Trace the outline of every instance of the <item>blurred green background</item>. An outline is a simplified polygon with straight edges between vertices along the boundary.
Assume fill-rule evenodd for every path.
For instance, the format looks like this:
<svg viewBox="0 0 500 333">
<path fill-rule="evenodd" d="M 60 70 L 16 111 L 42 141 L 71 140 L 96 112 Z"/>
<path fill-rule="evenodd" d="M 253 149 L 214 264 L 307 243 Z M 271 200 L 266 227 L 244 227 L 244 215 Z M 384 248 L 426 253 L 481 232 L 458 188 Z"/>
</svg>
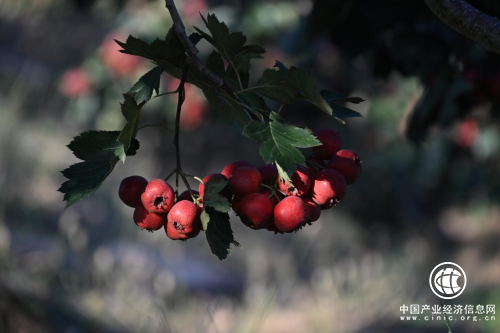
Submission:
<svg viewBox="0 0 500 333">
<path fill-rule="evenodd" d="M 286 107 L 283 112 L 289 122 L 315 129 L 331 127 L 341 132 L 346 147 L 357 151 L 363 159 L 364 173 L 339 206 L 323 213 L 319 221 L 294 234 L 281 235 L 248 229 L 236 218 L 231 218 L 235 237 L 243 245 L 222 263 L 211 254 L 203 234 L 185 243 L 169 240 L 161 230 L 152 234 L 138 229 L 132 221 L 133 209 L 122 205 L 116 192 L 123 177 L 138 174 L 150 179 L 163 177 L 176 166 L 171 134 L 154 128 L 139 132 L 140 151 L 124 165 L 119 165 L 95 194 L 65 211 L 58 187 L 65 180 L 59 171 L 78 161 L 65 146 L 76 134 L 90 129 L 117 130 L 125 124 L 119 106 L 122 96 L 152 64 L 120 53 L 112 38 L 124 41 L 129 34 L 149 40 L 165 35 L 172 22 L 161 0 L 1 0 L 0 5 L 0 209 L 0 332 L 403 332 L 446 332 L 445 321 L 400 321 L 400 305 L 440 303 L 427 284 L 430 271 L 441 261 L 458 262 L 468 275 L 467 288 L 461 296 L 444 304 L 500 304 L 500 121 L 500 59 L 437 21 L 422 1 L 315 1 L 183 0 L 176 3 L 189 33 L 193 25 L 203 28 L 199 14 L 214 13 L 234 31 L 243 31 L 251 43 L 267 47 L 265 59 L 253 61 L 251 81 L 255 82 L 264 69 L 274 66 L 275 60 L 317 71 L 320 87 L 367 99 L 361 105 L 347 105 L 364 115 L 342 125 L 314 108 L 300 104 Z M 203 94 L 195 87 L 189 87 L 181 124 L 181 146 L 184 171 L 201 176 L 218 171 L 234 160 L 245 159 L 260 166 L 258 144 L 242 136 L 237 125 L 229 127 L 206 104 Z M 159 122 L 173 128 L 175 97 L 162 97 L 147 104 L 140 124 Z M 500 321 L 452 321 L 453 332 L 500 332 Z M 491 15 L 500 17 L 500 4 L 485 0 L 470 2 Z M 171 91 L 176 84 L 164 74 L 160 91 Z M 212 50 L 203 40 L 199 45 L 202 59 Z"/>
</svg>

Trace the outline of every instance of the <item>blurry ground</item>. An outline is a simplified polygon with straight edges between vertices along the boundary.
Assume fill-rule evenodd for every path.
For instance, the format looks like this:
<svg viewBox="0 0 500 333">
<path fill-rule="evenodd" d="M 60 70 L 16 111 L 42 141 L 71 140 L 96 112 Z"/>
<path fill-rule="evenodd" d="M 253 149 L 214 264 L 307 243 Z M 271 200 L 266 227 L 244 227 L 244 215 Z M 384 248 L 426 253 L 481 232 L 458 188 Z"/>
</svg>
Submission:
<svg viewBox="0 0 500 333">
<path fill-rule="evenodd" d="M 402 304 L 440 304 L 428 287 L 428 275 L 435 265 L 444 261 L 458 261 L 468 275 L 467 290 L 449 304 L 500 304 L 500 242 L 499 169 L 500 131 L 479 108 L 473 121 L 459 124 L 446 131 L 435 131 L 419 150 L 406 141 L 401 135 L 410 106 L 423 91 L 417 80 L 393 74 L 384 83 L 369 77 L 361 60 L 340 59 L 337 50 L 319 41 L 322 52 L 285 53 L 313 6 L 309 0 L 244 3 L 244 12 L 234 3 L 187 1 L 181 7 L 186 26 L 202 26 L 197 13 L 209 10 L 236 29 L 244 31 L 252 41 L 265 44 L 268 51 L 266 59 L 255 63 L 254 79 L 277 58 L 288 64 L 308 62 L 322 75 L 322 85 L 336 90 L 343 62 L 349 62 L 359 77 L 352 93 L 369 101 L 353 107 L 365 116 L 342 126 L 319 111 L 290 107 L 284 111 L 289 121 L 316 129 L 327 125 L 341 131 L 347 146 L 361 153 L 365 172 L 339 207 L 325 212 L 314 225 L 292 235 L 274 235 L 265 231 L 251 231 L 234 218 L 232 225 L 237 239 L 242 245 L 223 263 L 211 255 L 203 235 L 186 243 L 170 241 L 161 230 L 152 234 L 138 230 L 132 220 L 132 210 L 120 203 L 116 190 L 122 178 L 138 173 L 150 180 L 167 174 L 174 166 L 174 152 L 169 134 L 158 129 L 143 130 L 138 137 L 141 147 L 137 156 L 118 166 L 96 194 L 65 211 L 61 193 L 55 192 L 64 179 L 59 171 L 77 161 L 65 146 L 76 134 L 89 129 L 119 129 L 124 124 L 118 106 L 122 96 L 150 65 L 117 53 L 111 38 L 124 39 L 129 33 L 150 38 L 164 34 L 170 22 L 162 1 L 99 1 L 87 8 L 84 1 L 32 0 L 4 0 L 0 5 L 0 234 L 0 332 L 435 332 L 445 332 L 445 322 L 401 323 L 399 309 Z M 200 176 L 218 171 L 233 160 L 246 159 L 259 166 L 258 144 L 241 136 L 239 128 L 226 126 L 215 113 L 206 109 L 202 96 L 190 105 L 181 138 L 183 164 L 186 171 Z M 173 124 L 174 101 L 166 97 L 149 103 L 142 123 L 164 116 L 166 126 Z M 454 332 L 499 332 L 500 326 L 497 322 L 452 322 Z M 166 77 L 161 90 L 171 90 Z"/>
</svg>

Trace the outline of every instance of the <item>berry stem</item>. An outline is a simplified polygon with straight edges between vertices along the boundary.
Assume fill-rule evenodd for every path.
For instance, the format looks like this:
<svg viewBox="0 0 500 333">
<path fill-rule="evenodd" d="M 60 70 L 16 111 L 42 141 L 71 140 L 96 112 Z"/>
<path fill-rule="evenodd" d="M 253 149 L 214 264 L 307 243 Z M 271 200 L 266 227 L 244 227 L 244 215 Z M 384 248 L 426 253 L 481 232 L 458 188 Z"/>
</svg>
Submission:
<svg viewBox="0 0 500 333">
<path fill-rule="evenodd" d="M 192 177 L 201 183 L 201 184 L 205 185 L 204 181 L 200 178 L 196 176 Z"/>
<path fill-rule="evenodd" d="M 261 183 L 260 186 L 261 186 L 270 190 L 273 191 L 275 190 L 275 188 L 271 186 Z"/>
<path fill-rule="evenodd" d="M 149 124 L 147 125 L 143 125 L 138 128 L 138 131 L 144 128 L 154 127 L 158 128 L 163 129 L 173 135 L 174 133 L 170 130 L 172 129 L 167 128 L 166 126 L 153 124 Z"/>
<path fill-rule="evenodd" d="M 166 93 L 159 94 L 154 96 L 149 99 L 152 100 L 156 98 L 168 95 L 175 94 L 178 92 L 177 89 L 176 91 L 164 92 Z"/>
<path fill-rule="evenodd" d="M 176 161 L 177 165 L 176 170 L 176 185 L 175 194 L 178 198 L 179 179 L 179 175 L 180 176 L 188 189 L 191 196 L 192 192 L 182 169 L 180 155 L 180 142 L 179 138 L 180 126 L 180 117 L 182 109 L 182 106 L 185 100 L 185 88 L 184 88 L 187 78 L 189 68 L 189 64 L 186 63 L 184 67 L 179 85 L 177 89 L 178 97 L 177 110 L 176 112 L 175 125 L 174 144 L 176 152 Z"/>
<path fill-rule="evenodd" d="M 177 173 L 177 169 L 175 169 L 171 171 L 168 176 L 164 179 L 165 181 L 166 183 L 170 177 L 176 173 Z"/>
</svg>

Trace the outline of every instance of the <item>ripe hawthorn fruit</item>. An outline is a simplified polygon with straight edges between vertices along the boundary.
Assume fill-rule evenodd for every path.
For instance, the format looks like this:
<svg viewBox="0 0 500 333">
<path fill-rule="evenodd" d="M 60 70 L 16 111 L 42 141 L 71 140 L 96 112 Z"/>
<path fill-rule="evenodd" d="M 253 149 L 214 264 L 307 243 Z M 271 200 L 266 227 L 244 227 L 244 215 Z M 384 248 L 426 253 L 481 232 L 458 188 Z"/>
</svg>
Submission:
<svg viewBox="0 0 500 333">
<path fill-rule="evenodd" d="M 242 198 L 251 193 L 256 193 L 260 191 L 261 175 L 259 171 L 255 168 L 247 166 L 242 166 L 244 167 L 240 167 L 234 171 L 232 178 L 230 182 L 230 187 L 233 194 L 237 197 Z"/>
<path fill-rule="evenodd" d="M 167 213 L 171 209 L 174 204 L 175 200 L 175 194 L 171 186 L 161 179 L 156 179 L 149 182 L 141 196 L 141 200 L 143 205 L 148 211 L 153 213 L 162 214 Z"/>
<path fill-rule="evenodd" d="M 306 203 L 306 204 L 309 210 L 309 220 L 306 222 L 309 223 L 309 224 L 318 220 L 321 214 L 321 207 L 314 202 L 309 196 L 306 196 L 301 199 Z"/>
<path fill-rule="evenodd" d="M 313 201 L 324 209 L 330 208 L 342 200 L 347 191 L 347 184 L 343 175 L 338 171 L 331 169 L 325 169 L 316 175 L 313 181 L 310 192 Z"/>
<path fill-rule="evenodd" d="M 198 235 L 202 228 L 200 217 L 200 209 L 192 202 L 185 200 L 176 203 L 169 212 L 167 216 L 167 222 L 165 225 L 165 230 L 168 237 L 174 240 L 183 240 L 196 237 Z"/>
<path fill-rule="evenodd" d="M 260 193 L 251 193 L 243 198 L 239 206 L 239 214 L 241 219 L 244 224 L 254 229 L 262 229 L 265 225 L 273 215 L 273 205 L 269 199 L 264 195 Z"/>
<path fill-rule="evenodd" d="M 194 202 L 192 197 L 188 190 L 187 190 L 183 192 L 178 196 L 177 202 L 184 200 L 185 200 L 189 201 Z M 192 193 L 199 196 L 199 192 L 195 190 L 192 190 Z"/>
<path fill-rule="evenodd" d="M 203 183 L 200 182 L 199 187 L 199 194 L 201 199 L 203 199 L 205 190 L 205 185 L 208 181 L 212 179 L 216 179 L 218 181 L 216 182 L 223 181 L 228 181 L 227 177 L 221 174 L 210 174 L 203 178 Z M 219 193 L 223 196 L 229 200 L 230 200 L 232 195 L 229 186 L 225 186 Z"/>
<path fill-rule="evenodd" d="M 302 196 L 306 194 L 309 190 L 311 185 L 311 178 L 308 169 L 302 166 L 298 166 L 296 171 L 292 174 L 291 178 L 292 184 L 280 180 L 279 185 L 280 190 L 284 192 L 288 196 Z"/>
<path fill-rule="evenodd" d="M 120 198 L 124 204 L 131 207 L 135 207 L 141 203 L 141 196 L 145 189 L 148 183 L 146 179 L 140 176 L 130 176 L 122 180 L 120 184 L 118 193 Z"/>
<path fill-rule="evenodd" d="M 270 185 L 273 185 L 273 183 L 276 179 L 278 173 L 277 168 L 274 164 L 267 164 L 258 168 L 259 172 L 261 173 L 262 179 L 262 183 Z"/>
<path fill-rule="evenodd" d="M 313 147 L 311 148 L 316 157 L 323 160 L 329 160 L 334 156 L 337 151 L 341 150 L 343 145 L 343 141 L 339 133 L 331 129 L 327 128 L 318 130 L 313 133 L 322 144 L 321 146 Z"/>
<path fill-rule="evenodd" d="M 275 206 L 274 211 L 274 223 L 278 230 L 287 233 L 294 231 L 298 229 L 304 225 L 309 219 L 309 209 L 307 205 L 300 197 L 292 196 L 288 196 L 281 201 Z"/>
<path fill-rule="evenodd" d="M 351 150 L 345 149 L 337 152 L 328 163 L 328 168 L 336 170 L 340 172 L 344 177 L 348 185 L 353 184 L 357 180 L 360 175 L 362 171 L 362 162 L 359 156 Z"/>
<path fill-rule="evenodd" d="M 151 231 L 158 230 L 164 226 L 166 222 L 166 216 L 149 212 L 146 209 L 142 204 L 138 204 L 134 211 L 133 218 L 134 222 L 142 229 L 147 229 L 145 230 Z"/>
<path fill-rule="evenodd" d="M 239 168 L 244 166 L 253 167 L 249 162 L 243 160 L 239 160 L 239 161 L 234 162 L 225 166 L 221 172 L 221 174 L 225 176 L 227 179 L 231 179 L 232 176 L 235 170 Z"/>
</svg>

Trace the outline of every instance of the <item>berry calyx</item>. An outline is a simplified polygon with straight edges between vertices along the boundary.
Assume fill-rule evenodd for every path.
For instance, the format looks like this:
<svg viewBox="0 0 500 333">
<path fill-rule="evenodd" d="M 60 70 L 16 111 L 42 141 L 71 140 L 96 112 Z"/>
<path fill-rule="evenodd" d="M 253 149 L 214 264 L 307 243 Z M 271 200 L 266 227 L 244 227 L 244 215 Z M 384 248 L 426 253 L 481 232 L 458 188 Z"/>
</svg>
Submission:
<svg viewBox="0 0 500 333">
<path fill-rule="evenodd" d="M 316 175 L 311 187 L 311 197 L 316 204 L 321 205 L 323 209 L 329 208 L 340 202 L 347 192 L 347 184 L 343 175 L 338 171 L 331 169 L 325 169 Z"/>
<path fill-rule="evenodd" d="M 243 166 L 235 170 L 233 174 L 232 178 L 230 182 L 230 186 L 231 190 L 236 197 L 242 198 L 249 194 L 260 192 L 261 173 L 255 168 L 247 166 Z"/>
<path fill-rule="evenodd" d="M 288 196 L 281 201 L 275 206 L 274 211 L 274 223 L 277 229 L 283 232 L 289 233 L 298 229 L 306 223 L 309 219 L 309 209 L 305 202 L 299 197 L 293 196 Z"/>
<path fill-rule="evenodd" d="M 265 224 L 273 215 L 273 205 L 269 199 L 264 195 L 260 193 L 251 193 L 243 198 L 239 206 L 239 214 L 241 219 L 244 224 L 252 228 L 257 229 L 263 228 Z"/>
<path fill-rule="evenodd" d="M 328 163 L 328 168 L 330 168 L 339 171 L 345 178 L 348 185 L 353 184 L 359 177 L 362 171 L 362 162 L 358 154 L 357 154 L 351 150 L 345 149 L 337 152 Z"/>
<path fill-rule="evenodd" d="M 141 196 L 145 189 L 148 183 L 146 179 L 140 176 L 132 176 L 125 178 L 121 181 L 118 193 L 120 198 L 124 204 L 130 207 L 135 207 L 141 203 Z"/>
<path fill-rule="evenodd" d="M 203 183 L 200 182 L 199 186 L 199 190 L 200 198 L 203 199 L 205 190 L 205 185 L 209 180 L 214 179 L 217 183 L 220 181 L 228 181 L 227 177 L 221 174 L 212 174 L 205 176 L 203 179 Z M 231 199 L 231 192 L 229 186 L 225 186 L 219 193 L 225 197 L 229 200 Z"/>
<path fill-rule="evenodd" d="M 221 174 L 225 176 L 227 179 L 231 179 L 231 178 L 233 175 L 234 171 L 241 167 L 245 166 L 254 167 L 248 162 L 243 160 L 239 160 L 239 161 L 234 162 L 225 166 L 221 172 Z"/>
<path fill-rule="evenodd" d="M 187 190 L 183 192 L 178 196 L 177 202 L 184 200 L 185 200 L 189 201 L 194 202 L 192 197 L 188 190 Z M 196 196 L 196 195 L 199 196 L 199 192 L 195 190 L 190 191 Z"/>
<path fill-rule="evenodd" d="M 337 132 L 332 129 L 327 128 L 318 130 L 313 133 L 322 144 L 321 146 L 313 147 L 311 148 L 316 157 L 323 160 L 329 160 L 334 156 L 337 151 L 341 150 L 343 145 L 343 141 L 341 137 L 338 132 Z"/>
<path fill-rule="evenodd" d="M 158 230 L 164 226 L 166 222 L 166 216 L 148 212 L 144 206 L 140 202 L 134 210 L 133 219 L 136 225 L 138 225 L 141 229 L 145 229 L 151 231 Z"/>
<path fill-rule="evenodd" d="M 292 184 L 280 180 L 279 185 L 280 190 L 284 192 L 288 196 L 302 196 L 306 194 L 309 190 L 311 185 L 311 178 L 308 169 L 302 166 L 298 166 L 296 171 L 292 174 L 291 178 Z"/>
<path fill-rule="evenodd" d="M 183 240 L 195 237 L 198 235 L 202 228 L 200 217 L 200 209 L 192 202 L 185 200 L 176 203 L 167 215 L 167 222 L 165 226 L 165 230 L 168 237 L 174 240 Z"/>
<path fill-rule="evenodd" d="M 309 210 L 309 220 L 306 222 L 310 224 L 318 220 L 321 214 L 321 207 L 314 202 L 309 196 L 307 196 L 302 198 L 302 199 L 306 204 Z"/>
<path fill-rule="evenodd" d="M 147 210 L 152 213 L 162 214 L 167 213 L 171 209 L 174 204 L 175 200 L 175 194 L 171 186 L 161 179 L 156 179 L 149 182 L 141 196 L 142 203 Z"/>
<path fill-rule="evenodd" d="M 273 183 L 276 179 L 278 173 L 277 168 L 274 164 L 267 164 L 258 168 L 259 172 L 261 173 L 262 179 L 262 183 L 270 185 L 274 185 Z"/>
</svg>

